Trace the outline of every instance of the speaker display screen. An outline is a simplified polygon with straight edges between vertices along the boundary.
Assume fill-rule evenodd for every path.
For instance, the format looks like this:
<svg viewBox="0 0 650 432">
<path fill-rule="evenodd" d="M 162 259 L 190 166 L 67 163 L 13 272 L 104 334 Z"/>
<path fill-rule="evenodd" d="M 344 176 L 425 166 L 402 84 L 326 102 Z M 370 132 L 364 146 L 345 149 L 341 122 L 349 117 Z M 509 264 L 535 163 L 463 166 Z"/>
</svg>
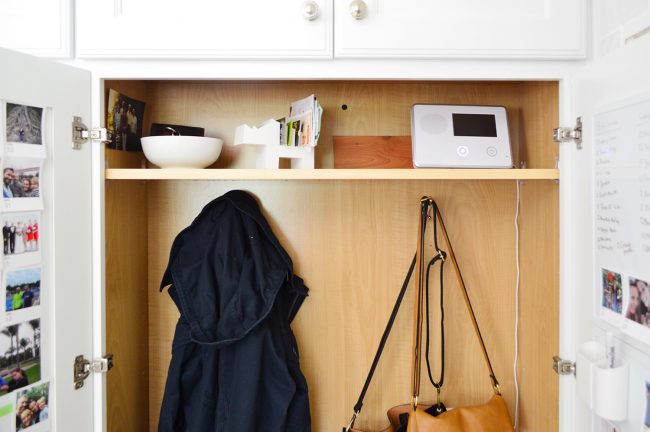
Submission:
<svg viewBox="0 0 650 432">
<path fill-rule="evenodd" d="M 454 136 L 487 137 L 497 137 L 497 133 L 495 115 L 489 114 L 466 114 L 452 113 Z"/>
</svg>

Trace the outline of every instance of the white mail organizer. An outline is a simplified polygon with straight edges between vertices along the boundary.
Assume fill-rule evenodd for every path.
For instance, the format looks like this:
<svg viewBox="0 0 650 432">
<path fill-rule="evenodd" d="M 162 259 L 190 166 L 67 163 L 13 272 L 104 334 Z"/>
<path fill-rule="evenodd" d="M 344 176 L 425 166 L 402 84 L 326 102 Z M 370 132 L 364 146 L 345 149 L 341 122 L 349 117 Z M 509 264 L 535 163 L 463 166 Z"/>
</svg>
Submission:
<svg viewBox="0 0 650 432">
<path fill-rule="evenodd" d="M 594 413 L 605 419 L 615 421 L 622 421 L 627 418 L 628 380 L 628 363 L 623 361 L 619 358 L 614 360 L 613 367 L 609 367 L 604 346 L 594 340 L 581 345 L 576 360 L 576 378 L 579 397 L 585 402 Z"/>
<path fill-rule="evenodd" d="M 256 151 L 256 168 L 261 169 L 275 169 L 279 168 L 280 159 L 291 159 L 291 168 L 300 169 L 311 169 L 315 168 L 314 157 L 315 152 L 313 147 L 291 147 L 280 144 L 280 122 L 270 119 L 256 127 L 243 124 L 237 127 L 235 131 L 234 145 L 252 145 L 257 146 Z"/>
</svg>

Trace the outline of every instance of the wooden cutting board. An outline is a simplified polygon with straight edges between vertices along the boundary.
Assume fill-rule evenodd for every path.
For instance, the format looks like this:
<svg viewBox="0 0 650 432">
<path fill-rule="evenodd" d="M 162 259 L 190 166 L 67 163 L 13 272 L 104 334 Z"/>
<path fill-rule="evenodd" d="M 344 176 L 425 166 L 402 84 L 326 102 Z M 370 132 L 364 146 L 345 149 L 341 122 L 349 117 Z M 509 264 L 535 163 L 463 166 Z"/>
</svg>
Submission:
<svg viewBox="0 0 650 432">
<path fill-rule="evenodd" d="M 412 157 L 411 136 L 333 136 L 334 154 L 334 168 L 413 168 Z"/>
</svg>

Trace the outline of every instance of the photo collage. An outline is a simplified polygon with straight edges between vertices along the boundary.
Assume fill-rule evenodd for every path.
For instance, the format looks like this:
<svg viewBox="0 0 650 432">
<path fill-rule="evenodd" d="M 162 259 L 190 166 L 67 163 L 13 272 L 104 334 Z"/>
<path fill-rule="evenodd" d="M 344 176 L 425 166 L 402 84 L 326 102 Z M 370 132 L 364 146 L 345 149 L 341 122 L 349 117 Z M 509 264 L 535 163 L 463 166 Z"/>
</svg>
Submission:
<svg viewBox="0 0 650 432">
<path fill-rule="evenodd" d="M 15 101 L 0 101 L 0 162 L 3 172 L 3 198 L 0 210 L 3 244 L 0 271 L 2 283 L 0 291 L 5 301 L 0 311 L 0 430 L 14 431 L 31 430 L 36 431 L 49 429 L 49 383 L 44 381 L 42 366 L 42 325 L 48 325 L 43 318 L 42 304 L 44 295 L 42 280 L 43 266 L 41 245 L 43 204 L 42 187 L 44 183 L 42 172 L 47 153 L 48 133 L 48 108 Z"/>
<path fill-rule="evenodd" d="M 601 306 L 605 309 L 622 316 L 628 321 L 645 329 L 650 333 L 650 281 L 631 276 L 625 277 L 620 273 L 603 268 L 601 269 L 602 281 L 602 299 Z"/>
</svg>

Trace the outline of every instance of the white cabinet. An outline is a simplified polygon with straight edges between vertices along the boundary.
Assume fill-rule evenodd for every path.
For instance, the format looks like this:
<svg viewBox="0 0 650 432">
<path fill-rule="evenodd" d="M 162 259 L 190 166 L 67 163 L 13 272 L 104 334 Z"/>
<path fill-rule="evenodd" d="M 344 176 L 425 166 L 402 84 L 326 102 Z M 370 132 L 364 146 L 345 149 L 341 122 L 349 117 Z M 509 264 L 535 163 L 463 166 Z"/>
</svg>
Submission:
<svg viewBox="0 0 650 432">
<path fill-rule="evenodd" d="M 6 48 L 44 57 L 59 58 L 70 57 L 72 44 L 71 0 L 27 0 L 23 1 L 0 1 L 0 46 Z"/>
<path fill-rule="evenodd" d="M 76 51 L 79 58 L 313 58 L 330 58 L 332 54 L 332 0 L 318 0 L 311 3 L 318 11 L 317 16 L 309 16 L 308 5 L 292 0 L 269 1 L 255 0 L 244 2 L 214 2 L 203 0 L 189 0 L 182 2 L 167 0 L 99 0 L 77 2 Z"/>
<path fill-rule="evenodd" d="M 204 0 L 190 0 L 183 3 L 148 0 L 103 0 L 95 2 L 80 2 L 77 6 L 77 56 L 83 58 L 326 58 L 332 57 L 475 58 L 538 58 L 559 59 L 582 58 L 585 54 L 586 13 L 585 0 L 528 0 L 524 1 L 500 0 L 487 2 L 479 0 L 460 0 L 443 4 L 421 0 L 388 1 L 382 0 L 325 0 L 314 0 L 303 3 L 297 0 L 233 2 L 208 2 Z M 320 14 L 311 20 L 304 16 L 309 3 L 318 8 Z M 360 15 L 352 17 L 355 10 Z"/>
<path fill-rule="evenodd" d="M 39 103 L 51 109 L 54 153 L 47 171 L 51 177 L 49 213 L 51 274 L 52 352 L 50 361 L 56 397 L 53 431 L 106 430 L 106 418 L 138 420 L 144 427 L 107 430 L 147 430 L 157 417 L 156 395 L 160 395 L 170 345 L 164 337 L 175 321 L 168 298 L 155 290 L 174 234 L 210 199 L 231 188 L 244 188 L 257 194 L 296 255 L 313 291 L 298 324 L 304 367 L 309 371 L 316 425 L 345 423 L 356 388 L 353 380 L 362 380 L 378 336 L 386 314 L 394 298 L 388 280 L 403 270 L 395 263 L 412 255 L 412 242 L 402 223 L 409 220 L 411 200 L 427 193 L 439 195 L 449 221 L 457 221 L 458 250 L 466 251 L 468 279 L 505 280 L 475 292 L 493 322 L 486 327 L 492 342 L 512 342 L 513 274 L 515 179 L 522 179 L 522 328 L 521 374 L 528 379 L 522 387 L 522 430 L 552 430 L 573 431 L 593 430 L 594 420 L 576 399 L 573 377 L 556 378 L 550 370 L 550 352 L 559 344 L 560 356 L 574 358 L 578 344 L 607 330 L 592 313 L 599 300 L 593 265 L 592 194 L 593 116 L 605 103 L 649 91 L 648 39 L 636 42 L 616 57 L 590 62 L 591 66 L 558 81 L 549 73 L 548 80 L 474 83 L 487 76 L 489 68 L 480 69 L 466 82 L 450 82 L 431 71 L 421 83 L 405 70 L 396 82 L 336 80 L 343 74 L 371 74 L 370 70 L 344 70 L 326 75 L 333 81 L 313 82 L 307 72 L 294 82 L 226 82 L 227 76 L 208 76 L 213 82 L 170 81 L 168 76 L 147 71 L 123 75 L 123 83 L 137 78 L 153 99 L 154 117 L 209 122 L 218 117 L 232 131 L 233 114 L 268 116 L 287 100 L 311 90 L 330 103 L 327 134 L 336 135 L 335 125 L 345 125 L 343 132 L 360 135 L 367 130 L 382 135 L 406 135 L 411 99 L 440 97 L 470 103 L 503 103 L 513 107 L 519 158 L 528 160 L 528 170 L 462 170 L 452 173 L 433 170 L 373 170 L 360 174 L 344 170 L 266 172 L 233 169 L 178 172 L 137 169 L 108 169 L 100 145 L 87 145 L 79 152 L 69 149 L 70 114 L 88 115 L 89 106 L 66 107 L 74 93 L 88 103 L 89 76 L 19 56 L 2 57 L 3 64 L 11 65 L 0 70 L 0 99 L 35 101 L 49 89 L 57 94 Z M 110 387 L 100 375 L 88 381 L 83 390 L 71 390 L 70 363 L 76 354 L 101 356 L 104 346 L 122 350 L 122 345 L 132 345 L 145 354 L 130 359 L 121 351 L 109 380 L 126 385 Z M 566 126 L 581 114 L 586 122 L 583 150 L 561 143 L 560 178 L 555 169 L 557 147 L 548 137 L 560 111 Z M 101 121 L 105 80 L 115 76 L 99 71 L 93 80 L 93 125 Z M 364 410 L 365 420 L 383 421 L 383 409 L 395 394 L 377 389 L 398 387 L 376 385 L 376 411 Z M 510 347 L 495 362 L 504 374 L 504 387 L 512 395 Z M 263 77 L 279 63 L 291 77 L 294 62 L 256 62 Z M 29 72 L 55 77 L 54 82 L 37 86 Z M 80 77 L 79 89 L 62 84 L 67 75 Z M 455 352 L 457 373 L 463 360 L 481 356 Z M 120 402 L 105 408 L 106 392 Z M 620 431 L 637 431 L 639 424 L 629 422 Z M 253 62 L 234 62 L 240 66 L 239 77 Z M 176 77 L 180 80 L 194 73 L 188 67 Z M 385 368 L 384 381 L 397 376 Z M 338 373 L 329 373 L 330 364 L 339 364 Z M 189 183 L 184 178 L 215 180 Z M 637 421 L 642 408 L 635 408 L 633 420 Z M 551 412 L 540 408 L 543 402 L 552 406 Z M 357 308 L 369 319 L 360 321 Z M 136 383 L 143 392 L 128 390 Z M 164 177 L 164 182 L 141 182 Z M 350 283 L 353 275 L 364 283 Z M 402 327 L 410 327 L 410 319 L 404 319 Z M 409 382 L 399 375 L 399 386 Z M 378 283 L 365 283 L 370 276 Z M 547 427 L 535 427 L 537 420 Z"/>
<path fill-rule="evenodd" d="M 76 20 L 71 21 L 71 0 L 30 0 L 23 2 L 3 2 L 0 6 L 0 46 L 46 57 L 71 57 L 72 31 L 75 26 L 76 58 L 186 58 L 201 59 L 294 58 L 307 59 L 389 57 L 414 58 L 530 58 L 567 59 L 584 57 L 586 49 L 586 0 L 498 1 L 462 0 L 442 4 L 420 0 L 389 1 L 383 0 L 309 0 L 304 2 L 295 0 L 234 2 L 210 2 L 203 0 L 190 0 L 183 2 L 144 0 L 102 0 L 94 2 L 78 2 L 75 6 Z M 361 14 L 354 18 L 354 9 Z"/>
<path fill-rule="evenodd" d="M 509 0 L 484 1 L 480 0 L 458 0 L 451 2 L 434 2 L 423 0 L 403 0 L 398 2 L 386 0 L 343 0 L 336 3 L 334 24 L 335 44 L 335 57 L 411 57 L 434 58 L 542 58 L 557 59 L 580 58 L 585 57 L 586 15 L 585 0 L 527 0 L 523 1 Z M 350 8 L 360 4 L 365 8 L 365 17 L 353 18 Z"/>
</svg>

